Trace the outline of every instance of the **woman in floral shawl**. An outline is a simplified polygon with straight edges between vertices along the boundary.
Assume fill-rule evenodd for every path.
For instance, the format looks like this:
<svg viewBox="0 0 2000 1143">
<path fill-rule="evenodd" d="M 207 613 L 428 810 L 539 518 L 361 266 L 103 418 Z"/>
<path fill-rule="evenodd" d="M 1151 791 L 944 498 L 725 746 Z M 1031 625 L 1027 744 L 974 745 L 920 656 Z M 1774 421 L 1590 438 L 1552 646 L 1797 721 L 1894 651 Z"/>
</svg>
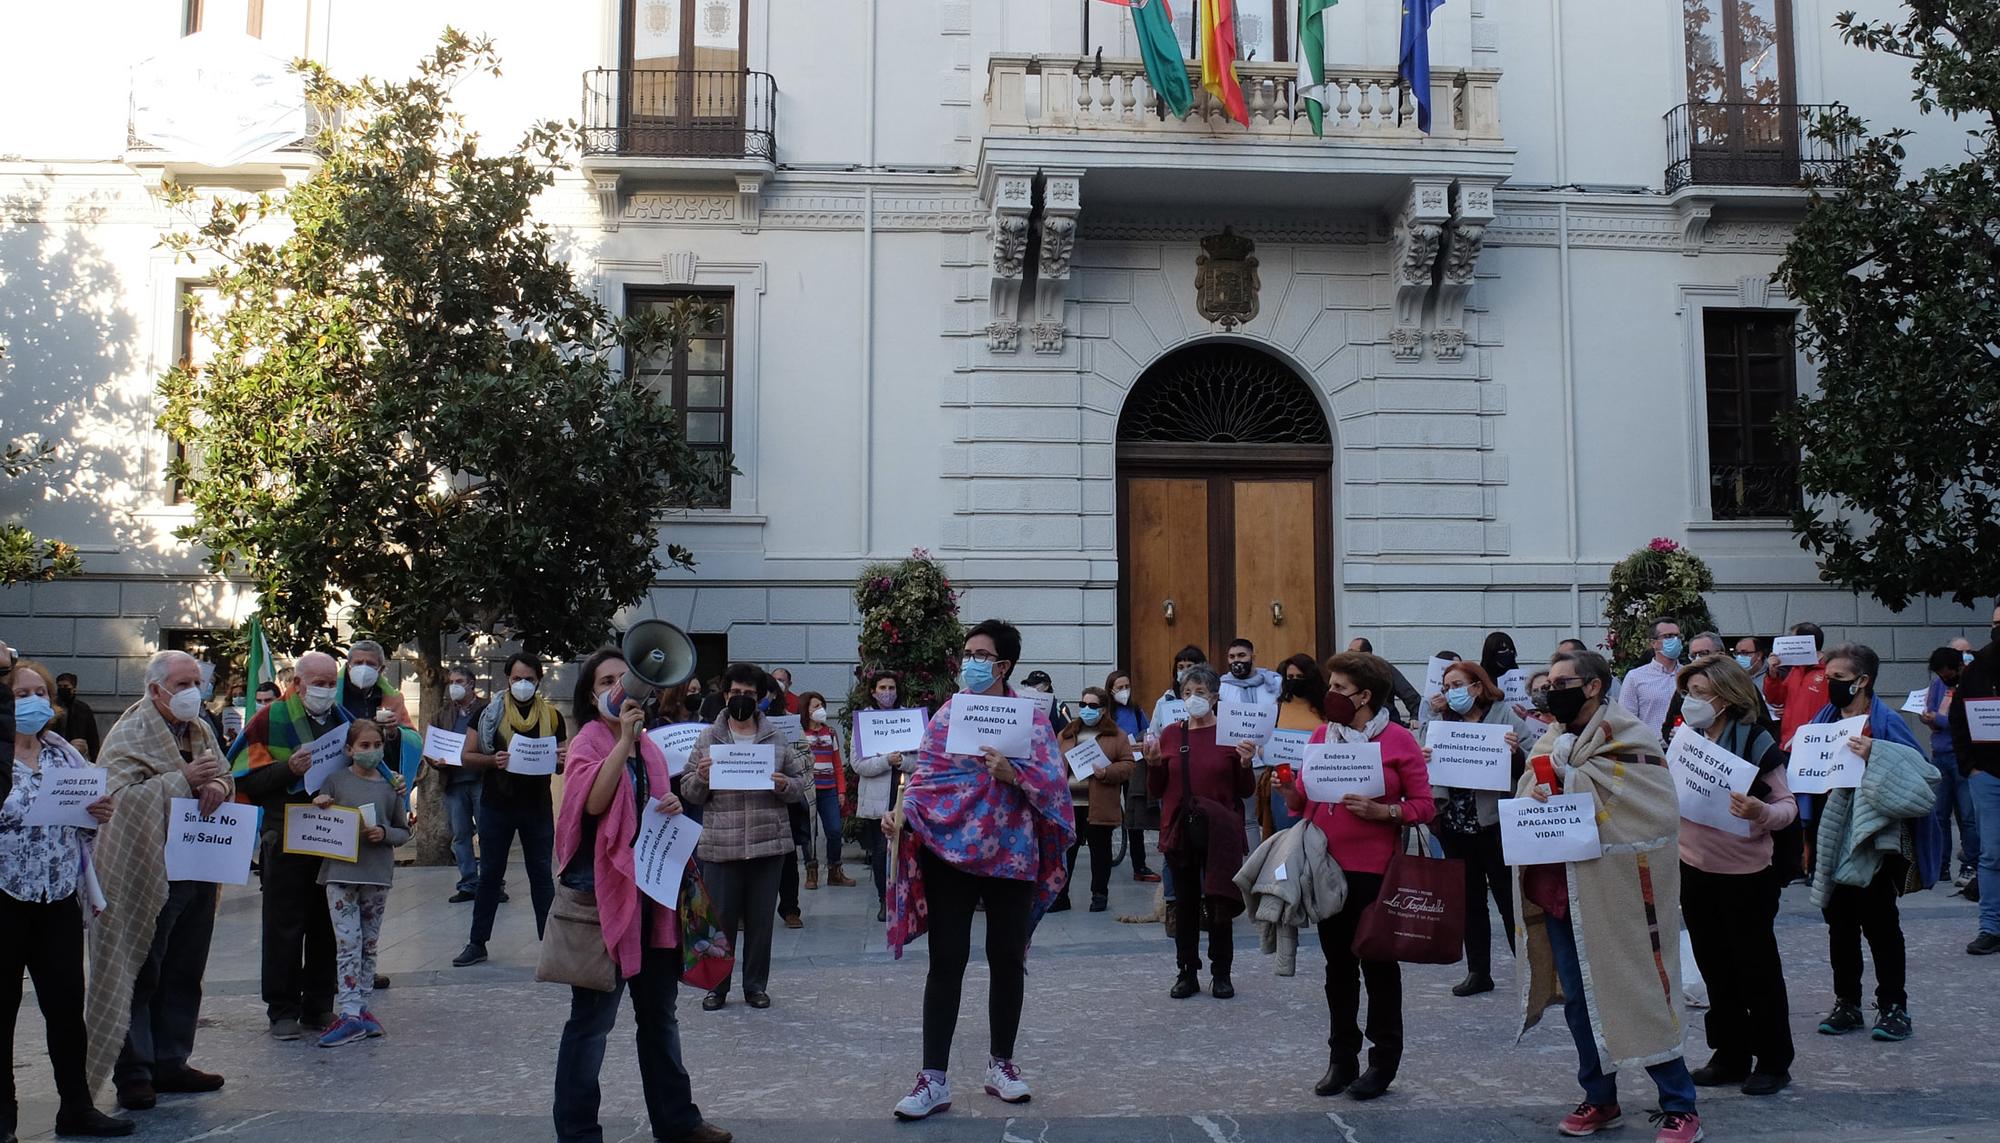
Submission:
<svg viewBox="0 0 2000 1143">
<path fill-rule="evenodd" d="M 1007 1103 L 1026 1102 L 1031 1092 L 1012 1061 L 1025 987 L 1025 956 L 1033 929 L 1065 884 L 1065 852 L 1076 834 L 1066 772 L 1048 716 L 1036 710 L 1031 748 L 1025 757 L 1010 758 L 988 745 L 980 756 L 947 753 L 954 703 L 947 703 L 931 721 L 920 759 L 906 789 L 901 812 L 885 820 L 885 832 L 901 828 L 895 847 L 895 880 L 889 896 L 889 944 L 899 958 L 906 942 L 929 930 L 932 953 L 923 1006 L 923 1068 L 911 1093 L 895 1106 L 896 1117 L 914 1121 L 951 1107 L 946 1072 L 959 1009 L 975 905 L 985 904 L 990 981 L 991 1041 L 984 1090 Z M 970 629 L 964 643 L 960 682 L 965 695 L 1013 696 L 1006 682 L 1022 651 L 1020 631 L 1003 621 L 987 620 Z"/>
</svg>

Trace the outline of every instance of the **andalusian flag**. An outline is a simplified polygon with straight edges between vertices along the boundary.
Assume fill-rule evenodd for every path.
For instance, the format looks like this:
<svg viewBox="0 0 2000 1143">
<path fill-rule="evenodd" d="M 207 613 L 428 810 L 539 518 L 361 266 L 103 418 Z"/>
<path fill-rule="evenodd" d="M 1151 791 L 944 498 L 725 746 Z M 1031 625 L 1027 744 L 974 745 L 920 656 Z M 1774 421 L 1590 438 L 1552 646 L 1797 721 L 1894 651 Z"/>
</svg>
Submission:
<svg viewBox="0 0 2000 1143">
<path fill-rule="evenodd" d="M 1199 0 L 1202 30 L 1201 43 L 1202 85 L 1209 94 L 1223 104 L 1228 117 L 1247 127 L 1249 122 L 1246 102 L 1236 74 L 1237 46 L 1234 0 Z"/>
<path fill-rule="evenodd" d="M 1304 104 L 1314 134 L 1322 137 L 1325 95 L 1323 10 L 1333 6 L 1339 0 L 1298 0 L 1298 68 L 1297 91 Z"/>
<path fill-rule="evenodd" d="M 1175 118 L 1185 118 L 1192 108 L 1192 91 L 1180 46 L 1171 27 L 1172 13 L 1167 0 L 1106 0 L 1130 10 L 1149 85 Z"/>
<path fill-rule="evenodd" d="M 275 681 L 275 667 L 268 642 L 263 632 L 259 617 L 254 614 L 249 621 L 247 636 L 248 649 L 244 676 L 248 709 L 254 710 L 256 691 L 261 684 Z"/>
</svg>

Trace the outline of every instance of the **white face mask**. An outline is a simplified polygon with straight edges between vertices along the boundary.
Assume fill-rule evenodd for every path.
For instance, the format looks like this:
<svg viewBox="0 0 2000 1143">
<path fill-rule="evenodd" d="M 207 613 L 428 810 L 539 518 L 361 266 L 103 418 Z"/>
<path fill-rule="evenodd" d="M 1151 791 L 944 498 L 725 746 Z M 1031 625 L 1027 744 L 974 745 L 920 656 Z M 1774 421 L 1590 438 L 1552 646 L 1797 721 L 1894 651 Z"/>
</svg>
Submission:
<svg viewBox="0 0 2000 1143">
<path fill-rule="evenodd" d="M 304 691 L 303 704 L 310 713 L 317 715 L 325 714 L 332 706 L 334 698 L 335 688 L 331 686 L 307 686 Z"/>
<path fill-rule="evenodd" d="M 516 700 L 525 703 L 534 698 L 539 686 L 534 680 L 526 679 L 517 679 L 510 683 L 509 692 Z"/>
<path fill-rule="evenodd" d="M 372 665 L 362 664 L 349 667 L 348 675 L 350 680 L 355 686 L 365 690 L 374 687 L 380 678 L 380 670 Z"/>
<path fill-rule="evenodd" d="M 192 721 L 200 712 L 202 703 L 201 689 L 198 685 L 188 687 L 173 693 L 170 698 L 169 706 L 174 718 L 182 722 Z"/>
<path fill-rule="evenodd" d="M 828 715 L 824 706 L 814 708 L 811 714 L 813 721 L 822 725 L 826 724 Z"/>
<path fill-rule="evenodd" d="M 461 702 L 467 697 L 467 689 L 465 685 L 457 683 L 449 684 L 448 691 L 449 698 L 454 702 Z"/>
<path fill-rule="evenodd" d="M 1680 714 L 1687 725 L 1698 731 L 1706 730 L 1717 720 L 1718 712 L 1713 703 L 1706 699 L 1688 695 L 1683 700 Z"/>
<path fill-rule="evenodd" d="M 1204 696 L 1198 694 L 1187 697 L 1184 701 L 1190 718 L 1196 720 L 1204 718 L 1211 712 L 1211 701 Z"/>
<path fill-rule="evenodd" d="M 1122 688 L 1114 692 L 1113 697 L 1116 702 L 1121 705 L 1129 705 L 1131 698 L 1131 690 L 1128 688 Z"/>
</svg>

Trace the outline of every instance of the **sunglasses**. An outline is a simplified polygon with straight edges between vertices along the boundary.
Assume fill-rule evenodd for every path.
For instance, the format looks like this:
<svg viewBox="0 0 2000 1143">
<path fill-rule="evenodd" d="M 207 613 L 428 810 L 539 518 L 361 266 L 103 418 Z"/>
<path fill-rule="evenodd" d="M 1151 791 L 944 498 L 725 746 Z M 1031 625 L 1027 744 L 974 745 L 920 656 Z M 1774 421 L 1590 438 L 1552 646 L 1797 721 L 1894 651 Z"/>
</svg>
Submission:
<svg viewBox="0 0 2000 1143">
<path fill-rule="evenodd" d="M 1095 702 L 1087 702 L 1078 704 L 1081 709 L 1094 710 L 1102 710 L 1102 704 Z"/>
</svg>

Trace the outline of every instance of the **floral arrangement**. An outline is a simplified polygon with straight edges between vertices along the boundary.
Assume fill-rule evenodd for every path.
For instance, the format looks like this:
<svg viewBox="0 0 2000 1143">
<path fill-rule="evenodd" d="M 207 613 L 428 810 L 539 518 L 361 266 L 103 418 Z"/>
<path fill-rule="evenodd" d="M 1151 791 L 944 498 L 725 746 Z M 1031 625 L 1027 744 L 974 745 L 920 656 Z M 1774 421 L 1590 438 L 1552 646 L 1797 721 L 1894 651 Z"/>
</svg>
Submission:
<svg viewBox="0 0 2000 1143">
<path fill-rule="evenodd" d="M 1715 626 L 1702 593 L 1715 588 L 1712 572 L 1702 559 L 1677 542 L 1661 536 L 1627 556 L 1613 568 L 1604 610 L 1608 625 L 1606 648 L 1614 665 L 1625 669 L 1642 662 L 1651 655 L 1652 624 L 1657 617 L 1671 617 L 1679 623 L 1686 638 Z"/>
<path fill-rule="evenodd" d="M 914 549 L 910 557 L 893 564 L 874 564 L 863 569 L 853 594 L 862 618 L 855 686 L 849 697 L 849 711 L 868 703 L 867 680 L 876 670 L 894 670 L 901 678 L 900 702 L 905 706 L 923 706 L 934 713 L 956 688 L 955 669 L 964 634 L 958 615 L 957 595 L 943 567 L 922 549 Z"/>
</svg>

